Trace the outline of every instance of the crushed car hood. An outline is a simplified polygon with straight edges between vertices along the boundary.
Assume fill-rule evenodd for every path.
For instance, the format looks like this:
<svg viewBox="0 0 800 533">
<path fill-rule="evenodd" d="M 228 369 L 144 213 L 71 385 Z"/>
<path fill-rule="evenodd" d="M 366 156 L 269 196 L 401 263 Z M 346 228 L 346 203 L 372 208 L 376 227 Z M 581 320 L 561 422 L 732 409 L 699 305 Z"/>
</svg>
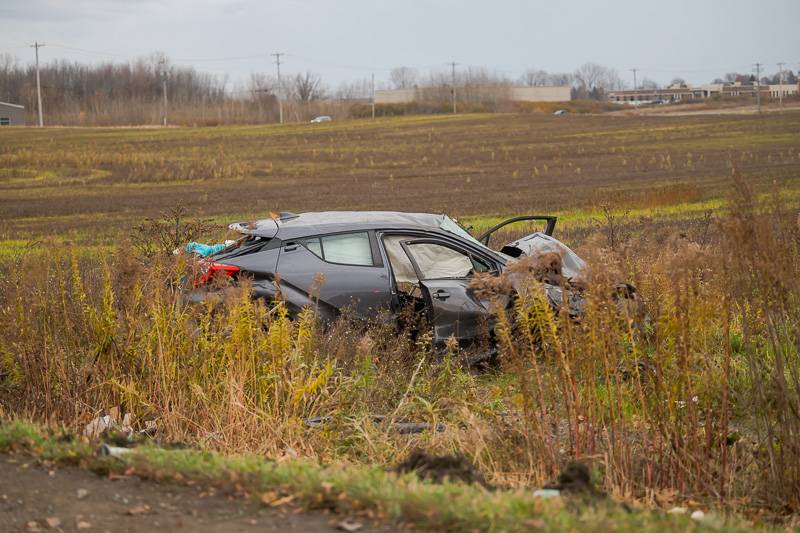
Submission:
<svg viewBox="0 0 800 533">
<path fill-rule="evenodd" d="M 516 259 L 524 257 L 536 257 L 548 253 L 557 253 L 561 259 L 562 275 L 571 282 L 585 281 L 587 273 L 587 264 L 567 246 L 558 240 L 541 232 L 537 232 L 505 245 L 499 252 Z"/>
</svg>

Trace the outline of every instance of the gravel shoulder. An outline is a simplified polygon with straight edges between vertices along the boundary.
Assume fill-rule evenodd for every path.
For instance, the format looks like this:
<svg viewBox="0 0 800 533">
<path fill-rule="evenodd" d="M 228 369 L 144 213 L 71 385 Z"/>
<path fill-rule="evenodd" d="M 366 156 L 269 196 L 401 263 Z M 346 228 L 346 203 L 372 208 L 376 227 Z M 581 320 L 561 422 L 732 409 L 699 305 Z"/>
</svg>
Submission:
<svg viewBox="0 0 800 533">
<path fill-rule="evenodd" d="M 125 532 L 177 531 L 208 532 L 295 531 L 390 531 L 387 526 L 372 527 L 359 519 L 350 520 L 340 515 L 311 512 L 289 506 L 267 507 L 251 500 L 197 485 L 180 485 L 172 483 L 158 483 L 133 476 L 117 476 L 103 477 L 76 467 L 45 467 L 29 456 L 0 454 L 0 531 L 102 531 Z"/>
</svg>

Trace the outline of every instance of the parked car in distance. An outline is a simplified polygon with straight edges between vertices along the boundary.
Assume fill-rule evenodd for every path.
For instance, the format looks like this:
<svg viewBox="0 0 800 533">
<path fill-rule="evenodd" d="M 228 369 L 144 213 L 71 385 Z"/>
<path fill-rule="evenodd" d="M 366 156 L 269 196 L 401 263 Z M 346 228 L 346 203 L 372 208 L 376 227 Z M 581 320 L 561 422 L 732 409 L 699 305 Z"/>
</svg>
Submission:
<svg viewBox="0 0 800 533">
<path fill-rule="evenodd" d="M 568 114 L 568 111 L 563 109 L 558 109 L 560 110 L 556 110 L 553 114 L 555 116 L 560 116 Z"/>
<path fill-rule="evenodd" d="M 311 123 L 319 123 L 328 122 L 332 121 L 332 117 L 325 115 L 320 116 L 316 117 L 309 122 Z"/>
<path fill-rule="evenodd" d="M 333 320 L 347 307 L 356 317 L 372 318 L 383 312 L 396 313 L 411 306 L 432 325 L 435 346 L 443 347 L 448 337 L 455 337 L 462 346 L 469 346 L 490 331 L 493 323 L 489 301 L 473 289 L 472 282 L 476 273 L 499 275 L 510 265 L 524 258 L 556 253 L 560 260 L 562 281 L 544 281 L 545 294 L 555 309 L 568 308 L 570 315 L 578 316 L 582 305 L 582 292 L 565 288 L 582 277 L 586 265 L 573 251 L 552 236 L 556 221 L 554 216 L 521 216 L 504 221 L 476 238 L 453 219 L 443 214 L 367 211 L 363 212 L 337 212 L 281 213 L 273 218 L 232 224 L 228 227 L 243 235 L 236 242 L 203 261 L 203 271 L 188 296 L 189 301 L 202 301 L 209 297 L 218 298 L 219 284 L 212 283 L 215 277 L 249 278 L 253 296 L 272 301 L 279 295 L 293 315 L 306 306 L 314 306 L 322 320 Z M 530 234 L 495 250 L 488 247 L 490 236 L 498 230 L 511 224 L 531 220 L 545 223 L 543 231 Z"/>
</svg>

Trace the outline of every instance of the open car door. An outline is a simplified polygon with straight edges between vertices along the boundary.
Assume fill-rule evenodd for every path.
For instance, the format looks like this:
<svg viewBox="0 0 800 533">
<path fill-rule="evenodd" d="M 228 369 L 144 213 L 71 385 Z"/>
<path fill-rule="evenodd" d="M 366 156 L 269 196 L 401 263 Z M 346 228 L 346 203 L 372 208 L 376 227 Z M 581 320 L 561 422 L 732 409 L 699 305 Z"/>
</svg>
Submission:
<svg viewBox="0 0 800 533">
<path fill-rule="evenodd" d="M 476 272 L 488 272 L 496 269 L 487 260 L 438 240 L 426 239 L 402 241 L 401 245 L 412 265 L 418 278 L 423 298 L 429 311 L 429 320 L 433 326 L 434 342 L 437 347 L 443 347 L 447 339 L 452 336 L 463 346 L 469 346 L 488 332 L 490 315 L 487 301 L 481 301 L 470 287 L 472 275 Z"/>
<path fill-rule="evenodd" d="M 491 236 L 500 229 L 510 225 L 528 221 L 540 221 L 545 223 L 544 231 L 540 232 L 548 236 L 552 236 L 555 226 L 557 220 L 557 216 L 541 215 L 527 215 L 508 219 L 494 226 L 476 238 L 476 239 L 486 246 L 491 248 L 489 244 Z"/>
</svg>

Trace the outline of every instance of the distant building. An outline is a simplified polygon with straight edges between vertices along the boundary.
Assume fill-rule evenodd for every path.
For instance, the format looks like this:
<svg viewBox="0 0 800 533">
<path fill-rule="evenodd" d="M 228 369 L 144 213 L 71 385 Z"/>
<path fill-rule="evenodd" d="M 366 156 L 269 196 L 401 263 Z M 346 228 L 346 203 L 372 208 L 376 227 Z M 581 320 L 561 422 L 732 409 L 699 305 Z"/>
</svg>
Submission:
<svg viewBox="0 0 800 533">
<path fill-rule="evenodd" d="M 528 102 L 542 102 L 565 101 L 571 100 L 571 88 L 567 86 L 539 86 L 535 87 L 483 87 L 479 89 L 482 94 L 494 93 L 498 100 L 506 99 L 511 101 Z M 375 103 L 380 104 L 391 104 L 406 103 L 430 99 L 432 94 L 435 94 L 435 89 L 417 88 L 408 89 L 375 90 Z M 457 93 L 463 89 L 456 87 Z M 470 92 L 476 89 L 470 86 Z"/>
<path fill-rule="evenodd" d="M 25 125 L 25 111 L 24 106 L 4 102 L 0 102 L 0 126 L 9 126 Z"/>
<path fill-rule="evenodd" d="M 408 103 L 416 100 L 417 89 L 413 88 L 408 89 L 380 90 L 374 91 L 375 104 L 385 104 Z"/>
<path fill-rule="evenodd" d="M 709 98 L 714 96 L 725 97 L 754 96 L 758 90 L 762 97 L 778 98 L 782 92 L 784 97 L 800 94 L 799 84 L 768 85 L 764 84 L 759 85 L 752 82 L 735 82 L 728 84 L 707 84 L 696 86 L 676 85 L 661 89 L 645 89 L 610 91 L 607 98 L 611 101 L 617 103 L 634 105 L 652 103 L 690 101 Z"/>
<path fill-rule="evenodd" d="M 609 91 L 607 97 L 611 102 L 635 104 L 660 102 L 668 101 L 673 102 L 706 98 L 706 92 L 703 88 L 682 86 L 663 89 L 645 89 L 627 90 Z"/>
<path fill-rule="evenodd" d="M 571 86 L 536 86 L 534 87 L 512 87 L 510 97 L 511 101 L 528 102 L 546 102 L 571 101 Z"/>
<path fill-rule="evenodd" d="M 790 96 L 795 96 L 800 94 L 800 84 L 772 84 L 768 86 L 770 94 L 773 98 L 778 98 L 782 95 L 783 97 Z"/>
</svg>

